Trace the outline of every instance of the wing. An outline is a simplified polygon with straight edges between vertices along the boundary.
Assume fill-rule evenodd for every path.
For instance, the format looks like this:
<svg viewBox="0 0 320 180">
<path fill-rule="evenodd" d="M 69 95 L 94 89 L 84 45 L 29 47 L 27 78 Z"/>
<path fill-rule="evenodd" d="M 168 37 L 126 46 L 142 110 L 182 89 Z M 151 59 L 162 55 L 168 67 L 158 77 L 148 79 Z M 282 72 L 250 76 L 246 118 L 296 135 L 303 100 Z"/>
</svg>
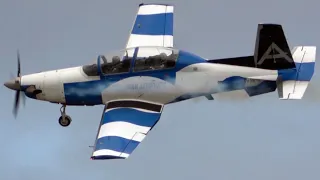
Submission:
<svg viewBox="0 0 320 180">
<path fill-rule="evenodd" d="M 105 106 L 101 121 L 97 135 L 95 144 L 93 152 L 91 159 L 95 160 L 98 159 L 127 159 L 130 155 L 146 136 L 151 129 L 153 128 L 160 118 L 163 107 L 163 104 L 157 104 L 148 102 L 144 102 L 135 100 L 121 100 L 110 102 Z"/>
<path fill-rule="evenodd" d="M 156 46 L 169 47 L 173 47 L 173 12 L 174 8 L 172 5 L 162 4 L 140 4 L 138 10 L 134 24 L 132 29 L 127 44 L 127 48 L 142 46 Z"/>
</svg>

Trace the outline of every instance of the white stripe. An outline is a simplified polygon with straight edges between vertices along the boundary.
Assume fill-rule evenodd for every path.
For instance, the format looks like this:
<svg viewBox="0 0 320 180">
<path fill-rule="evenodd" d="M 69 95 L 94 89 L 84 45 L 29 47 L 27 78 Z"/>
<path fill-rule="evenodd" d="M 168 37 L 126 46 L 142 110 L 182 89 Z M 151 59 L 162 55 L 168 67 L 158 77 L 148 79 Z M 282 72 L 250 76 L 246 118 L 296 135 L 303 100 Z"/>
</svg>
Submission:
<svg viewBox="0 0 320 180">
<path fill-rule="evenodd" d="M 137 133 L 147 133 L 150 129 L 152 127 L 146 127 L 133 124 L 125 122 L 117 121 L 119 122 L 112 122 L 104 124 L 101 126 L 99 134 L 98 139 L 103 137 L 110 136 L 116 136 L 131 140 L 135 135 Z M 142 139 L 140 138 L 138 137 L 138 139 Z"/>
<path fill-rule="evenodd" d="M 119 99 L 110 101 L 107 103 L 114 102 L 129 101 L 133 101 L 138 102 L 136 101 L 140 102 L 144 102 L 157 105 L 161 105 L 162 107 L 163 104 L 152 101 L 145 100 L 139 99 L 140 100 L 134 99 L 126 98 L 128 99 L 124 98 L 126 99 Z"/>
<path fill-rule="evenodd" d="M 142 112 L 150 113 L 154 113 L 152 114 L 157 113 L 159 114 L 159 112 L 149 110 L 138 108 L 131 108 Z"/>
<path fill-rule="evenodd" d="M 143 140 L 146 136 L 145 134 L 140 133 L 136 133 L 134 137 L 131 139 L 138 142 L 142 142 Z"/>
<path fill-rule="evenodd" d="M 128 43 L 127 48 L 141 46 L 156 46 L 169 47 L 173 47 L 173 36 L 171 35 L 145 35 L 131 34 Z"/>
<path fill-rule="evenodd" d="M 292 94 L 290 94 L 289 99 L 302 99 L 307 88 L 309 83 L 309 81 L 296 81 L 294 90 Z"/>
<path fill-rule="evenodd" d="M 138 108 L 131 108 L 142 112 L 151 113 L 155 114 L 155 113 L 159 114 L 159 112 L 149 110 Z"/>
<path fill-rule="evenodd" d="M 315 62 L 316 58 L 316 46 L 297 46 L 295 51 L 294 51 L 293 55 L 292 55 L 295 62 L 302 63 L 306 63 Z"/>
<path fill-rule="evenodd" d="M 158 113 L 159 115 L 159 112 L 148 110 L 139 108 L 131 107 L 118 107 L 114 108 L 106 109 L 105 112 L 106 113 L 112 110 L 114 110 L 124 108 L 128 108 L 137 110 L 142 112 L 151 113 Z"/>
<path fill-rule="evenodd" d="M 283 95 L 283 97 L 278 97 L 281 99 L 302 99 L 303 96 L 308 86 L 309 82 L 310 81 L 297 81 L 291 80 L 289 81 L 284 81 L 282 85 Z"/>
<path fill-rule="evenodd" d="M 111 156 L 124 157 L 126 158 L 129 157 L 129 154 L 125 153 L 118 152 L 113 150 L 105 149 L 100 149 L 102 150 L 95 151 L 93 154 L 93 156 L 103 156 L 107 155 Z"/>
<path fill-rule="evenodd" d="M 174 10 L 173 6 L 157 5 L 143 5 L 145 6 L 141 6 L 138 11 L 138 15 L 149 15 L 153 14 L 168 13 L 173 13 L 173 9 Z"/>
</svg>

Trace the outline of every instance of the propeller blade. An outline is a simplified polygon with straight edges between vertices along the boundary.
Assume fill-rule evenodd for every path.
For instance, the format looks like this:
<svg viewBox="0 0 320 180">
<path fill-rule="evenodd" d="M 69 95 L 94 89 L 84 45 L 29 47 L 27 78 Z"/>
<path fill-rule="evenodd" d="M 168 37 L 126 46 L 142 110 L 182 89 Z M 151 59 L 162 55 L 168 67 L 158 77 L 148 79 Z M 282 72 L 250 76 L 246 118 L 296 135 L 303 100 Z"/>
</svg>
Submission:
<svg viewBox="0 0 320 180">
<path fill-rule="evenodd" d="M 14 104 L 13 113 L 15 117 L 17 116 L 19 107 L 20 99 L 21 97 L 24 105 L 25 105 L 25 95 L 24 93 L 20 93 L 20 90 L 17 90 L 15 95 L 15 99 Z M 21 71 L 20 58 L 20 54 L 18 49 L 17 51 L 17 61 L 18 67 L 17 72 L 17 76 L 19 79 L 19 83 L 21 86 L 20 82 L 21 84 Z"/>
<path fill-rule="evenodd" d="M 18 91 L 20 90 L 16 91 L 15 98 L 15 102 L 14 106 L 13 113 L 16 118 L 19 106 L 20 96 L 20 91 Z"/>
<path fill-rule="evenodd" d="M 20 66 L 20 54 L 18 49 L 17 54 L 18 68 L 17 77 L 20 77 L 21 73 L 20 75 L 21 72 L 19 71 L 21 71 Z"/>
</svg>

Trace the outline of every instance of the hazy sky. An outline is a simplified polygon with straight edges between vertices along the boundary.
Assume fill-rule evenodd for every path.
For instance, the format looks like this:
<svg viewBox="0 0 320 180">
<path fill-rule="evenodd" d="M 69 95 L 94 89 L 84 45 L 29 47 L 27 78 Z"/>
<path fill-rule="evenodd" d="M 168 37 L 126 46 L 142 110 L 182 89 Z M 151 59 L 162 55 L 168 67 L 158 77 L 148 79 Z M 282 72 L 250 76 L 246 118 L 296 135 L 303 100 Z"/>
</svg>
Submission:
<svg viewBox="0 0 320 180">
<path fill-rule="evenodd" d="M 199 102 L 188 101 L 170 105 L 165 107 L 161 120 L 149 135 L 127 160 L 95 161 L 90 160 L 92 149 L 87 146 L 93 145 L 100 120 L 103 106 L 87 107 L 68 107 L 67 112 L 74 120 L 69 128 L 63 128 L 57 123 L 60 113 L 58 105 L 27 99 L 25 108 L 21 108 L 18 118 L 14 119 L 12 112 L 14 93 L 3 86 L 0 88 L 2 104 L 0 131 L 0 180 L 60 180 L 69 179 L 86 180 L 90 179 L 99 180 L 151 180 L 176 179 L 191 180 L 197 179 L 206 180 L 281 180 L 285 179 L 296 180 L 306 179 L 315 180 L 320 179 L 320 132 L 319 105 L 320 99 L 316 92 L 320 87 L 317 67 L 313 82 L 313 89 L 308 89 L 305 98 L 299 101 L 279 101 L 277 92 L 240 102 L 206 101 L 203 97 Z M 16 49 L 20 49 L 23 74 L 78 65 L 91 62 L 99 54 L 124 48 L 140 1 L 136 0 L 93 0 L 89 1 L 79 0 L 57 0 L 53 1 L 33 0 L 0 0 L 0 56 L 2 63 L 0 70 L 2 83 L 10 78 L 10 73 L 16 74 L 17 69 L 16 58 Z M 320 0 L 290 0 L 244 0 L 240 1 L 228 0 L 181 0 L 176 2 L 166 1 L 175 5 L 174 28 L 174 43 L 176 47 L 196 53 L 207 58 L 218 58 L 253 54 L 257 24 L 261 22 L 269 22 L 282 24 L 291 47 L 295 45 L 320 45 L 319 35 L 320 29 L 319 20 Z"/>
</svg>

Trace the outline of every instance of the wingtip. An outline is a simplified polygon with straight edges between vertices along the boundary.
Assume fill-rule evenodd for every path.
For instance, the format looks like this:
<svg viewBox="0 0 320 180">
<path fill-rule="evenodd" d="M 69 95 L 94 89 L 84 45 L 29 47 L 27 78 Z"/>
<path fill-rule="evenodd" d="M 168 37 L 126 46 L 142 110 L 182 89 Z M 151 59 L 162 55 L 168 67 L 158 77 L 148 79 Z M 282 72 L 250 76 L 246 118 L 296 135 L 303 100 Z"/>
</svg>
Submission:
<svg viewBox="0 0 320 180">
<path fill-rule="evenodd" d="M 101 156 L 91 156 L 90 159 L 93 160 L 106 160 L 121 159 L 127 159 L 125 157 L 117 156 L 103 155 Z"/>
</svg>

